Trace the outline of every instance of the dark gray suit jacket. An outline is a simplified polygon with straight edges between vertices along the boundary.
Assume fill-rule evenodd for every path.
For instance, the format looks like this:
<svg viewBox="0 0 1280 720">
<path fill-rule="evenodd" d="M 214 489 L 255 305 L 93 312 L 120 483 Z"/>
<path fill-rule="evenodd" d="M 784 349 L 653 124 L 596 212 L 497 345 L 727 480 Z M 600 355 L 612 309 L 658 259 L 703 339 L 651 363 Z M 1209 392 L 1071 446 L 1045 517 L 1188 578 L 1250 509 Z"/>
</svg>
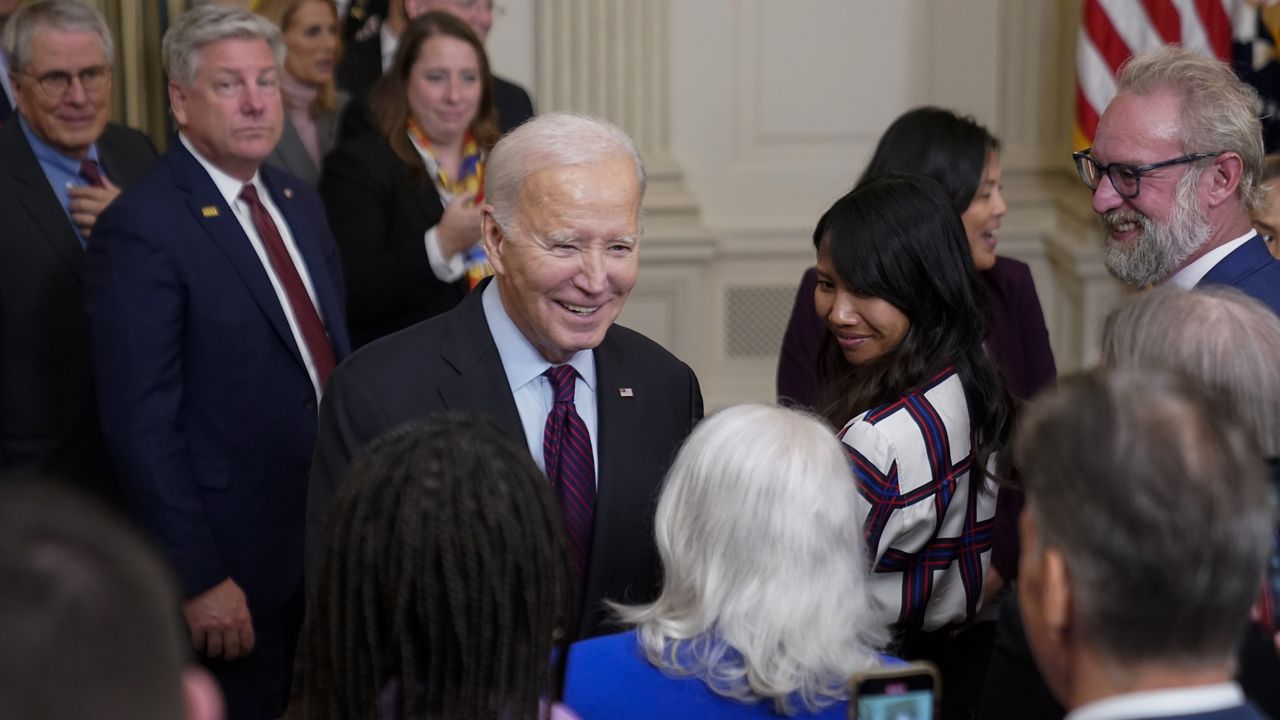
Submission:
<svg viewBox="0 0 1280 720">
<path fill-rule="evenodd" d="M 285 171 L 299 178 L 312 188 L 316 188 L 319 183 L 321 169 L 312 159 L 308 153 L 297 130 L 286 114 L 282 135 L 275 149 L 265 162 L 269 165 Z M 338 127 L 343 108 L 348 100 L 346 94 L 340 94 L 338 106 L 333 110 L 319 113 L 315 119 L 321 160 L 335 147 L 338 137 Z"/>
<path fill-rule="evenodd" d="M 91 372 L 88 333 L 83 294 L 84 249 L 14 115 L 0 130 L 0 471 L 27 471 L 60 476 L 112 500 L 117 494 L 101 433 Z M 140 132 L 110 123 L 96 145 L 107 178 L 123 189 L 135 183 L 150 169 L 157 155 L 154 146 Z"/>
<path fill-rule="evenodd" d="M 660 575 L 653 534 L 654 511 L 662 480 L 677 449 L 704 413 L 699 384 L 691 369 L 656 343 L 629 329 L 614 324 L 596 350 L 599 472 L 595 527 L 583 609 L 575 637 L 589 637 L 610 631 L 603 599 L 634 603 L 652 600 L 659 590 Z M 389 430 L 439 410 L 469 410 L 485 414 L 522 447 L 527 445 L 520 418 L 482 309 L 481 292 L 485 285 L 468 295 L 456 309 L 374 342 L 357 352 L 332 375 L 321 409 L 319 433 L 308 495 L 307 548 L 309 577 L 314 578 L 323 539 L 324 521 L 333 496 L 354 456 L 371 440 Z M 631 394 L 624 398 L 619 388 L 631 388 Z"/>
</svg>

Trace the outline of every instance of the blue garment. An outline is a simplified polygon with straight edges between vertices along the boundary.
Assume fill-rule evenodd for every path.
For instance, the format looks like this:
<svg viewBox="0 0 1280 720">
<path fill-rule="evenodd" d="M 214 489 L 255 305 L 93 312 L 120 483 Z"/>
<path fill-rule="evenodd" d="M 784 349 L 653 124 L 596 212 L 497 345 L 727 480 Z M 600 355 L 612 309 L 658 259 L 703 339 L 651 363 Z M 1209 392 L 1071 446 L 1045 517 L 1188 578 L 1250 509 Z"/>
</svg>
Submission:
<svg viewBox="0 0 1280 720">
<path fill-rule="evenodd" d="M 65 155 L 46 143 L 34 133 L 23 118 L 19 114 L 19 123 L 33 152 L 70 222 L 68 186 L 82 187 L 89 185 L 80 174 L 80 160 Z M 87 158 L 98 164 L 102 171 L 96 142 L 88 149 Z M 86 241 L 78 226 L 72 222 L 72 227 L 83 248 Z"/>
<path fill-rule="evenodd" d="M 772 700 L 748 704 L 716 694 L 698 677 L 669 677 L 646 659 L 633 630 L 574 643 L 570 651 L 563 698 L 564 703 L 584 720 L 639 720 L 647 718 L 677 719 L 682 718 L 769 718 L 784 717 L 774 711 Z M 816 714 L 800 713 L 796 717 L 843 720 L 847 717 L 848 701 L 844 698 Z M 898 663 L 893 658 L 882 658 L 887 663 Z"/>
<path fill-rule="evenodd" d="M 1256 234 L 1229 254 L 1208 271 L 1197 284 L 1197 288 L 1219 285 L 1234 287 L 1266 304 L 1275 314 L 1280 315 L 1280 262 L 1271 255 L 1262 237 Z"/>
<path fill-rule="evenodd" d="M 546 472 L 543 445 L 546 420 L 554 405 L 554 392 L 544 373 L 551 365 L 517 327 L 506 311 L 496 282 L 490 282 L 481 292 L 485 318 L 500 355 L 510 388 L 518 410 L 527 445 L 535 464 Z M 594 354 L 590 348 L 576 353 L 568 362 L 577 372 L 574 401 L 578 414 L 586 426 L 591 441 L 594 468 L 599 468 L 599 437 L 596 392 L 596 371 Z"/>
</svg>

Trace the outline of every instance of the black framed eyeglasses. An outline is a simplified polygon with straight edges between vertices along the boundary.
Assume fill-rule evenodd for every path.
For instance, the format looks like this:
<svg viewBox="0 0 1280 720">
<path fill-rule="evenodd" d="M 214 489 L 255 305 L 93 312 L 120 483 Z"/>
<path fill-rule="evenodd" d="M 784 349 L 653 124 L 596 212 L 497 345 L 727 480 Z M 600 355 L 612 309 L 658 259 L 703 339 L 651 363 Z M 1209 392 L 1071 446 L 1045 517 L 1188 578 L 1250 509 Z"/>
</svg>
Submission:
<svg viewBox="0 0 1280 720">
<path fill-rule="evenodd" d="M 73 75 L 63 71 L 52 71 L 36 77 L 25 72 L 21 73 L 37 82 L 44 93 L 51 98 L 62 98 L 71 86 Z M 98 91 L 105 87 L 111 75 L 111 67 L 107 65 L 99 65 L 83 69 L 73 76 L 78 78 L 83 88 L 89 92 Z"/>
<path fill-rule="evenodd" d="M 1073 157 L 1080 179 L 1092 192 L 1096 190 L 1104 176 L 1109 176 L 1113 186 L 1121 197 L 1128 199 L 1136 198 L 1140 189 L 1140 180 L 1142 176 L 1157 169 L 1217 157 L 1227 151 L 1195 153 L 1164 161 L 1137 166 L 1119 163 L 1103 165 L 1090 155 L 1091 147 L 1082 151 L 1074 152 Z"/>
</svg>

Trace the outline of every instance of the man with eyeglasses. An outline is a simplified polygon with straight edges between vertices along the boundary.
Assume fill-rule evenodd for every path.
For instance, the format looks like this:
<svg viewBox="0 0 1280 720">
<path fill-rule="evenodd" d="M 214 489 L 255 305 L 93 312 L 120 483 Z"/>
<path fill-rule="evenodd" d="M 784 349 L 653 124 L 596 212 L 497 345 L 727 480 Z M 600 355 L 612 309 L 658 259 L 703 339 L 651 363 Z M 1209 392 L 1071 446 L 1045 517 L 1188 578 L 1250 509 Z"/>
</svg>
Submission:
<svg viewBox="0 0 1280 720">
<path fill-rule="evenodd" d="M 0 471 L 18 468 L 66 478 L 113 502 L 118 496 L 98 421 L 82 286 L 84 244 L 102 211 L 124 187 L 136 182 L 150 169 L 156 155 L 152 144 L 139 132 L 107 122 L 110 113 L 112 40 L 102 16 L 90 6 L 71 0 L 40 0 L 21 7 L 5 22 L 5 54 L 10 63 L 7 79 L 14 89 L 19 108 L 0 129 Z M 0 0 L 0 20 L 13 4 Z"/>
<path fill-rule="evenodd" d="M 1117 93 L 1100 118 L 1093 147 L 1073 155 L 1081 179 L 1093 192 L 1093 208 L 1101 220 L 1106 267 L 1116 278 L 1138 287 L 1168 282 L 1184 288 L 1207 285 L 1234 285 L 1280 312 L 1280 262 L 1274 261 L 1261 237 L 1251 229 L 1249 212 L 1261 199 L 1263 144 L 1254 91 L 1238 79 L 1225 64 L 1191 50 L 1170 46 L 1132 58 L 1117 77 Z"/>
<path fill-rule="evenodd" d="M 317 408 L 329 374 L 348 352 L 339 260 L 318 194 L 298 178 L 263 164 L 280 138 L 284 118 L 280 82 L 284 46 L 279 30 L 264 18 L 234 7 L 206 3 L 178 17 L 161 42 L 171 110 L 179 132 L 153 171 L 105 212 L 89 244 L 85 292 L 104 431 L 129 492 L 129 509 L 156 541 L 176 571 L 184 590 L 182 608 L 195 650 L 222 685 L 231 718 L 253 720 L 280 717 L 287 700 L 293 650 L 301 624 L 304 515 L 309 461 L 317 430 Z"/>
</svg>

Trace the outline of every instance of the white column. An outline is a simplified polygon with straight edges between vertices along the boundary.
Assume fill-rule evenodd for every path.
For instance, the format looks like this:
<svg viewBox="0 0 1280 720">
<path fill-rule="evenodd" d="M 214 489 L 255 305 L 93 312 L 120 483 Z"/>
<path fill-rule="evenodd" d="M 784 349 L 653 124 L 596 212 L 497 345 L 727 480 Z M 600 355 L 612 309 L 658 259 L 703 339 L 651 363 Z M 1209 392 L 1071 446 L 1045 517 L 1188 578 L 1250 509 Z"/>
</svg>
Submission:
<svg viewBox="0 0 1280 720">
<path fill-rule="evenodd" d="M 710 262 L 714 250 L 711 236 L 700 224 L 697 206 L 684 185 L 683 173 L 671 153 L 669 127 L 668 0 L 540 0 L 536 20 L 536 94 L 539 110 L 576 112 L 604 118 L 618 125 L 635 140 L 645 163 L 649 181 L 644 206 L 644 238 L 642 246 L 640 279 L 621 321 L 655 339 L 695 367 L 706 352 L 706 304 L 698 277 Z"/>
</svg>

